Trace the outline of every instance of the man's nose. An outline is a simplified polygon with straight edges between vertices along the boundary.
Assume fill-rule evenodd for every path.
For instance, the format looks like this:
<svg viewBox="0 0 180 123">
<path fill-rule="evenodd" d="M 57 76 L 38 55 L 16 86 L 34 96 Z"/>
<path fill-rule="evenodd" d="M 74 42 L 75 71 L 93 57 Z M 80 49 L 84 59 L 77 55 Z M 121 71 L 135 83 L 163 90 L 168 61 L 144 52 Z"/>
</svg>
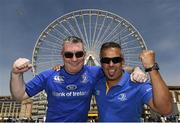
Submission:
<svg viewBox="0 0 180 123">
<path fill-rule="evenodd" d="M 113 66 L 114 64 L 112 61 L 112 59 L 109 64 L 109 66 Z"/>
<path fill-rule="evenodd" d="M 75 55 L 73 55 L 72 61 L 77 61 L 77 59 Z"/>
</svg>

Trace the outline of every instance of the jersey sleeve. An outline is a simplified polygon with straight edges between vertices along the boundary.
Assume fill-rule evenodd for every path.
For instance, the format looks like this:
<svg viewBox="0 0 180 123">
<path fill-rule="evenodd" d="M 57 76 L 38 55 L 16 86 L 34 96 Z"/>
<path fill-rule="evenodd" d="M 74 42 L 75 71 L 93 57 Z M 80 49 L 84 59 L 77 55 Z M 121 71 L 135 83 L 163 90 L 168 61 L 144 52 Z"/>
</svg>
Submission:
<svg viewBox="0 0 180 123">
<path fill-rule="evenodd" d="M 44 89 L 45 89 L 48 77 L 50 76 L 53 71 L 54 70 L 49 70 L 45 71 L 37 75 L 31 80 L 27 82 L 25 86 L 26 86 L 26 90 L 25 90 L 29 97 L 31 97 L 35 95 Z"/>
<path fill-rule="evenodd" d="M 140 93 L 141 96 L 142 94 L 142 100 L 143 104 L 148 104 L 148 103 L 152 97 L 153 96 L 152 87 L 151 83 L 148 81 L 149 82 L 145 82 L 142 86 L 140 90 L 141 95 Z"/>
</svg>

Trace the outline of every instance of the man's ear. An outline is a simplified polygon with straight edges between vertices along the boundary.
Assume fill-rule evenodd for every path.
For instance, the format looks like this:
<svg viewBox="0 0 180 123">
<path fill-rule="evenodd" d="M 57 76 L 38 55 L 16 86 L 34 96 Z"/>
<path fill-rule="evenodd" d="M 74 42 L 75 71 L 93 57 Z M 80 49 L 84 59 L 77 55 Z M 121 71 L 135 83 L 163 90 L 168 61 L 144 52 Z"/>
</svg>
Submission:
<svg viewBox="0 0 180 123">
<path fill-rule="evenodd" d="M 87 58 L 86 51 L 84 51 L 84 58 L 86 59 Z"/>
<path fill-rule="evenodd" d="M 84 51 L 84 55 L 86 56 L 86 51 Z"/>
<path fill-rule="evenodd" d="M 122 64 L 124 67 L 125 65 L 125 61 L 123 57 Z"/>
</svg>

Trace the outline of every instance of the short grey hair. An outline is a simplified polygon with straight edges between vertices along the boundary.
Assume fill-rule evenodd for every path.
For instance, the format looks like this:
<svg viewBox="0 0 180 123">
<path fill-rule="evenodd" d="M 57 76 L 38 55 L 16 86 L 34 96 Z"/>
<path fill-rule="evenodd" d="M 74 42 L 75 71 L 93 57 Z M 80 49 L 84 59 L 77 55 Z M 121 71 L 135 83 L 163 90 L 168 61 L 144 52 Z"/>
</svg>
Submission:
<svg viewBox="0 0 180 123">
<path fill-rule="evenodd" d="M 83 47 L 83 50 L 85 50 L 85 46 L 83 40 L 81 38 L 74 36 L 69 36 L 63 40 L 63 47 L 64 49 L 64 44 L 67 43 L 82 43 Z"/>
</svg>

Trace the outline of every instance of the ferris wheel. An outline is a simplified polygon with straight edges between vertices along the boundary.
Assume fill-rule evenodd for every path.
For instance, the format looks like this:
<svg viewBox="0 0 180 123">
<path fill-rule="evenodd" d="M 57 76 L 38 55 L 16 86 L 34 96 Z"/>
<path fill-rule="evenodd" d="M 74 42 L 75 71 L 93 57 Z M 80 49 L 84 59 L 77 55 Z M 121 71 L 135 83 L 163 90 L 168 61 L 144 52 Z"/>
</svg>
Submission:
<svg viewBox="0 0 180 123">
<path fill-rule="evenodd" d="M 33 73 L 36 74 L 57 64 L 63 64 L 63 61 L 60 55 L 62 49 L 63 39 L 69 36 L 75 36 L 79 37 L 84 41 L 86 49 L 87 54 L 86 63 L 89 58 L 93 59 L 94 63 L 99 66 L 99 52 L 101 45 L 105 42 L 113 41 L 118 43 L 121 45 L 126 65 L 131 66 L 141 66 L 141 62 L 139 60 L 139 54 L 142 49 L 148 49 L 142 37 L 138 31 L 133 25 L 123 18 L 116 14 L 106 11 L 95 9 L 82 9 L 84 10 L 79 10 L 68 13 L 58 18 L 48 25 L 43 31 L 40 35 L 35 45 L 33 52 L 32 59 L 33 69 Z"/>
</svg>

